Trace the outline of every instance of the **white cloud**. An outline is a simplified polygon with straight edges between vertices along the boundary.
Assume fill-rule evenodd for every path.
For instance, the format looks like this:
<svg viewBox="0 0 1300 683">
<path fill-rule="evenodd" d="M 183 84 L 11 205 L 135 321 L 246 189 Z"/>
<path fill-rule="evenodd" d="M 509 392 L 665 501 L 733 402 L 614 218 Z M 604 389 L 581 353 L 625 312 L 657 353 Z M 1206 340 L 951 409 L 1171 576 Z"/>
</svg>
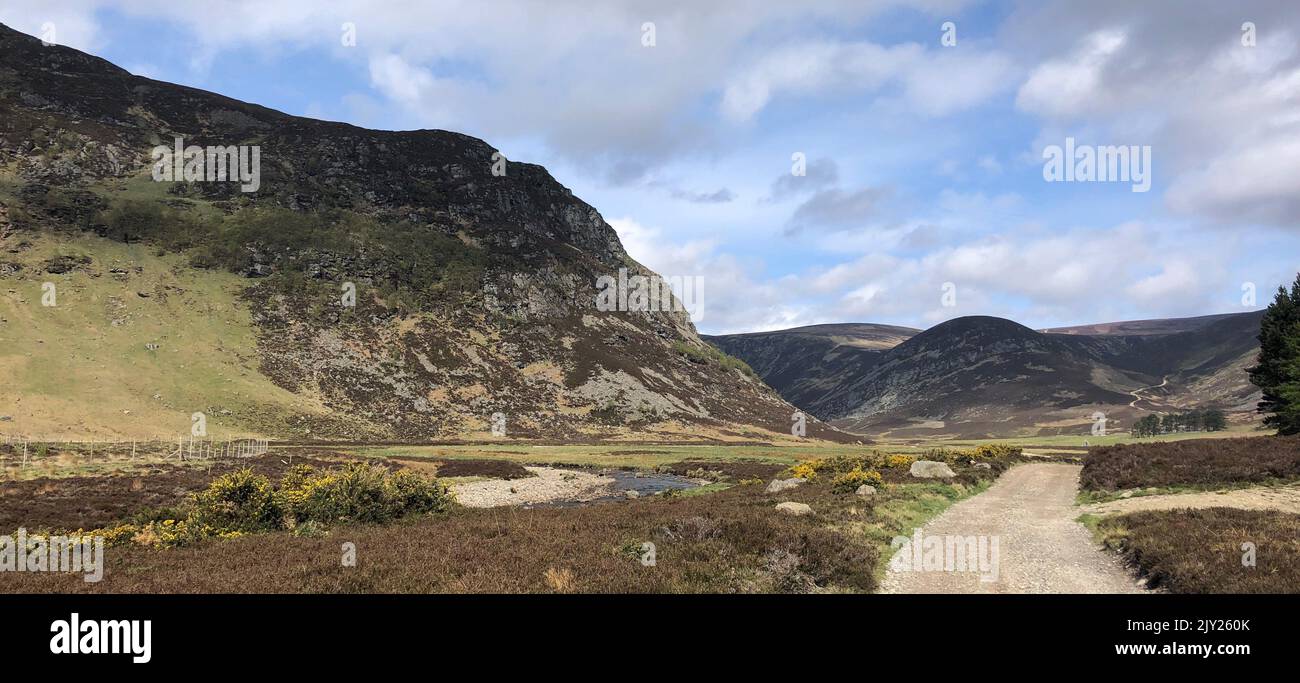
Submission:
<svg viewBox="0 0 1300 683">
<path fill-rule="evenodd" d="M 1082 41 L 1082 45 L 1069 55 L 1043 63 L 1034 69 L 1019 90 L 1016 103 L 1021 109 L 1055 118 L 1069 119 L 1096 112 L 1110 98 L 1103 84 L 1102 71 L 1125 43 L 1127 37 L 1122 31 L 1106 30 L 1091 34 Z"/>
<path fill-rule="evenodd" d="M 409 105 L 419 104 L 423 94 L 428 92 L 434 87 L 434 78 L 427 70 L 413 67 L 397 54 L 371 56 L 369 67 L 371 82 L 376 88 L 390 98 Z"/>
<path fill-rule="evenodd" d="M 959 55 L 937 48 L 927 50 L 917 43 L 884 46 L 869 42 L 822 42 L 810 41 L 777 48 L 730 79 L 724 91 L 720 109 L 725 118 L 735 122 L 749 121 L 778 95 L 852 95 L 864 92 L 874 92 L 891 85 L 899 87 L 904 104 L 913 111 L 926 116 L 943 116 L 984 103 L 1011 84 L 1012 65 L 1005 56 L 991 52 L 967 51 Z"/>
</svg>

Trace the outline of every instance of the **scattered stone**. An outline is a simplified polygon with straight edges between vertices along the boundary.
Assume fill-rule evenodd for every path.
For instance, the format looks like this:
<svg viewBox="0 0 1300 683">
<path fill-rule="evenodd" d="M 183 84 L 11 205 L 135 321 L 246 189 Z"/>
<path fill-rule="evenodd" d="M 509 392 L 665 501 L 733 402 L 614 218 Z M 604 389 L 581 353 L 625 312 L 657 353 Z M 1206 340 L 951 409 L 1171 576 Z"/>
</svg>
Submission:
<svg viewBox="0 0 1300 683">
<path fill-rule="evenodd" d="M 859 496 L 870 496 L 876 494 L 876 490 L 872 485 L 862 484 L 854 493 Z"/>
<path fill-rule="evenodd" d="M 776 505 L 776 509 L 796 516 L 812 515 L 814 510 L 808 505 L 803 503 L 793 502 L 783 502 Z"/>
<path fill-rule="evenodd" d="M 634 490 L 628 490 L 624 492 L 624 497 L 628 499 L 637 499 L 640 495 L 638 491 Z"/>
<path fill-rule="evenodd" d="M 44 264 L 44 268 L 47 273 L 54 274 L 64 274 L 81 269 L 90 264 L 91 260 L 88 256 L 82 255 L 73 256 L 69 255 L 63 255 L 47 260 Z"/>
<path fill-rule="evenodd" d="M 1134 495 L 1134 491 L 1130 490 L 1126 490 L 1120 494 L 1120 498 L 1130 498 Z"/>
<path fill-rule="evenodd" d="M 766 489 L 766 493 L 774 493 L 794 488 L 806 482 L 806 480 L 801 478 L 791 478 L 787 479 L 776 479 L 769 483 Z"/>
<path fill-rule="evenodd" d="M 951 478 L 956 476 L 955 472 L 945 463 L 936 461 L 919 460 L 912 463 L 910 470 L 910 474 L 914 477 L 921 478 Z"/>
<path fill-rule="evenodd" d="M 991 470 L 992 468 L 991 463 L 981 462 L 973 465 L 974 469 Z"/>
</svg>

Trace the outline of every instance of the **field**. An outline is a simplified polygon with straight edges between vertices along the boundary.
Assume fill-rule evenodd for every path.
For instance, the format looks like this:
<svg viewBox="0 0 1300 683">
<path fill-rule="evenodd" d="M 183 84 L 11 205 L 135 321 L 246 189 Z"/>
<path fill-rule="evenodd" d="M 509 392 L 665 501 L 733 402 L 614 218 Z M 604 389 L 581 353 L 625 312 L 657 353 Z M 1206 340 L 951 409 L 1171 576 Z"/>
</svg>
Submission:
<svg viewBox="0 0 1300 683">
<path fill-rule="evenodd" d="M 1156 512 L 1150 511 L 1112 517 L 1092 522 L 1105 546 L 1119 552 L 1148 582 L 1151 587 L 1173 593 L 1300 593 L 1300 515 L 1269 511 L 1209 508 L 1205 509 Z M 1253 559 L 1246 550 L 1253 547 Z"/>
<path fill-rule="evenodd" d="M 461 459 L 501 458 L 526 464 L 646 469 L 673 465 L 685 461 L 748 462 L 787 466 L 808 458 L 851 454 L 871 451 L 871 447 L 838 445 L 821 442 L 811 442 L 806 446 L 660 445 L 617 444 L 587 445 L 526 445 L 402 446 L 348 449 L 355 454 L 372 457 L 438 459 L 456 460 Z"/>
<path fill-rule="evenodd" d="M 1277 437 L 1192 440 L 1173 443 L 1142 443 L 1094 448 L 1087 455 L 1081 475 L 1080 503 L 1106 502 L 1129 498 L 1139 511 L 1101 517 L 1088 513 L 1081 518 L 1104 546 L 1120 553 L 1128 565 L 1155 589 L 1176 593 L 1291 593 L 1300 591 L 1300 515 L 1277 509 L 1246 509 L 1230 495 L 1215 496 L 1213 501 L 1195 506 L 1189 502 L 1205 496 L 1177 496 L 1182 493 L 1275 486 L 1300 480 L 1300 437 Z M 1163 494 L 1159 504 L 1173 509 L 1146 509 L 1145 496 Z"/>
<path fill-rule="evenodd" d="M 403 448 L 347 453 L 295 448 L 293 463 L 328 467 L 364 459 L 390 467 L 434 472 L 450 480 L 522 476 L 516 457 L 535 462 L 654 468 L 680 473 L 706 468 L 718 482 L 683 495 L 663 495 L 584 506 L 473 509 L 457 507 L 446 513 L 404 519 L 388 525 L 342 525 L 317 533 L 275 532 L 161 548 L 131 544 L 109 548 L 104 581 L 90 584 L 73 575 L 6 574 L 0 590 L 23 592 L 735 592 L 811 592 L 872 591 L 877 584 L 892 536 L 905 534 L 955 501 L 982 490 L 1007 464 L 999 460 L 985 471 L 956 463 L 957 478 L 944 482 L 916 480 L 904 468 L 886 469 L 876 496 L 862 497 L 832 487 L 830 473 L 781 493 L 766 493 L 765 484 L 795 462 L 832 454 L 813 449 L 738 447 L 730 454 L 720 447 L 658 447 L 668 453 L 602 454 L 587 448 L 462 448 L 450 449 Z M 53 530 L 95 527 L 130 518 L 144 509 L 175 506 L 239 463 L 215 463 L 206 468 L 189 464 L 157 465 L 113 475 L 33 479 L 0 483 L 0 518 L 6 527 Z M 288 451 L 275 451 L 253 461 L 258 471 L 274 478 L 288 469 Z M 816 514 L 796 517 L 774 509 L 780 501 L 807 503 Z M 357 545 L 357 566 L 341 567 L 340 548 L 345 541 Z M 654 566 L 643 565 L 640 550 L 647 541 L 655 546 Z"/>
<path fill-rule="evenodd" d="M 1082 488 L 1088 493 L 1103 494 L 1128 489 L 1151 488 L 1204 490 L 1216 488 L 1281 482 L 1300 478 L 1300 437 L 1267 437 L 1178 441 L 1174 443 L 1140 443 L 1096 448 L 1089 451 L 1081 477 Z"/>
</svg>

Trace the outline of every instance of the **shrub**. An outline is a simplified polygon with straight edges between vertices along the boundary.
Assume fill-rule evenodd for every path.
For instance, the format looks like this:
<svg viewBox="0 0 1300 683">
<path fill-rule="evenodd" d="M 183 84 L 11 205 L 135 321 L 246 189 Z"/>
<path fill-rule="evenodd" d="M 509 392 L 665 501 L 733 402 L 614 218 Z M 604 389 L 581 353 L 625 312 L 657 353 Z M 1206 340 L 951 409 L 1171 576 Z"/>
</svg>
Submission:
<svg viewBox="0 0 1300 683">
<path fill-rule="evenodd" d="M 910 468 L 911 464 L 916 461 L 915 457 L 907 455 L 889 455 L 884 463 L 884 467 L 895 469 L 905 469 Z"/>
<path fill-rule="evenodd" d="M 845 455 L 838 455 L 827 458 L 811 459 L 793 466 L 789 470 L 792 476 L 809 479 L 820 473 L 841 474 L 857 470 L 874 470 L 888 465 L 886 457 L 878 452 L 874 452 L 867 454 Z"/>
<path fill-rule="evenodd" d="M 366 463 L 356 463 L 340 470 L 319 470 L 301 465 L 289 468 L 275 488 L 267 478 L 247 469 L 232 472 L 212 481 L 206 489 L 195 494 L 180 508 L 150 510 L 137 514 L 131 522 L 89 533 L 106 536 L 106 545 L 134 544 L 167 547 L 178 546 L 209 538 L 233 538 L 251 533 L 288 529 L 301 536 L 322 535 L 329 525 L 339 522 L 383 523 L 406 515 L 442 512 L 449 508 L 454 498 L 444 484 L 406 470 L 394 472 Z"/>
<path fill-rule="evenodd" d="M 981 445 L 970 451 L 964 451 L 962 455 L 968 455 L 970 459 L 976 460 L 999 459 L 1008 458 L 1021 455 L 1022 449 L 1018 447 L 1014 447 L 1002 444 L 987 444 Z"/>
<path fill-rule="evenodd" d="M 793 466 L 788 470 L 792 477 L 809 480 L 815 478 L 817 471 L 816 465 L 817 461 L 807 461 Z"/>
<path fill-rule="evenodd" d="M 832 490 L 838 493 L 847 493 L 856 491 L 862 485 L 880 486 L 884 480 L 878 471 L 872 470 L 864 470 L 860 468 L 856 468 L 847 472 L 837 475 L 831 482 Z"/>
<path fill-rule="evenodd" d="M 211 483 L 208 488 L 192 496 L 186 528 L 207 526 L 222 531 L 256 532 L 273 530 L 281 527 L 282 511 L 270 481 L 264 476 L 255 474 L 251 469 L 245 468 L 222 476 Z"/>
<path fill-rule="evenodd" d="M 390 472 L 384 468 L 366 463 L 355 463 L 340 471 L 290 470 L 283 479 L 280 495 L 292 525 L 310 521 L 322 524 L 345 522 L 382 523 L 409 514 L 445 511 L 452 500 L 448 489 L 440 483 L 408 471 Z"/>
</svg>

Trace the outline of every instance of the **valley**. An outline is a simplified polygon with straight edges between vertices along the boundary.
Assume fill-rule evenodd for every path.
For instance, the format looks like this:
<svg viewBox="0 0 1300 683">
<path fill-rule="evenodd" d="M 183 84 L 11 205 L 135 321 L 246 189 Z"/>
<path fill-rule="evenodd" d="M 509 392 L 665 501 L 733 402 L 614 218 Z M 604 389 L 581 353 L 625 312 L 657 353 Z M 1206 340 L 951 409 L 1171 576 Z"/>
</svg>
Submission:
<svg viewBox="0 0 1300 683">
<path fill-rule="evenodd" d="M 703 276 L 661 277 L 625 249 L 645 235 L 613 224 L 540 165 L 511 160 L 483 139 L 445 130 L 377 130 L 292 115 L 215 93 L 138 76 L 103 59 L 0 27 L 0 526 L 27 534 L 102 538 L 109 548 L 103 582 L 50 572 L 0 575 L 0 593 L 963 593 L 1287 591 L 1296 589 L 1295 503 L 1300 446 L 1263 425 L 1255 407 L 1266 395 L 1249 380 L 1270 323 L 1262 310 L 1034 329 L 1004 317 L 962 314 L 923 329 L 872 323 L 834 323 L 746 334 L 701 335 L 690 313 L 702 303 Z M 912 537 L 923 569 L 925 536 L 1000 542 L 1002 573 L 991 581 L 955 569 L 932 573 L 891 565 Z M 237 179 L 215 180 L 157 152 L 176 141 L 245 158 Z M 1232 573 L 1243 528 L 1268 551 L 1258 575 Z M 1195 414 L 1167 422 L 1140 438 L 1132 429 L 1144 415 Z"/>
<path fill-rule="evenodd" d="M 1247 380 L 1245 370 L 1257 356 L 1260 311 L 1183 319 L 1099 324 L 1057 331 L 1037 332 L 1007 320 L 981 316 L 955 318 L 925 331 L 867 325 L 822 326 L 767 333 L 708 337 L 709 342 L 747 362 L 786 399 L 841 429 L 888 441 L 912 438 L 1011 438 L 1090 433 L 1096 412 L 1105 415 L 1107 431 L 1127 431 L 1136 419 L 1150 412 L 1213 408 L 1225 410 L 1231 423 L 1247 429 L 1258 423 L 1253 411 L 1260 394 Z M 855 343 L 824 331 L 832 328 L 873 330 L 872 344 Z"/>
</svg>

